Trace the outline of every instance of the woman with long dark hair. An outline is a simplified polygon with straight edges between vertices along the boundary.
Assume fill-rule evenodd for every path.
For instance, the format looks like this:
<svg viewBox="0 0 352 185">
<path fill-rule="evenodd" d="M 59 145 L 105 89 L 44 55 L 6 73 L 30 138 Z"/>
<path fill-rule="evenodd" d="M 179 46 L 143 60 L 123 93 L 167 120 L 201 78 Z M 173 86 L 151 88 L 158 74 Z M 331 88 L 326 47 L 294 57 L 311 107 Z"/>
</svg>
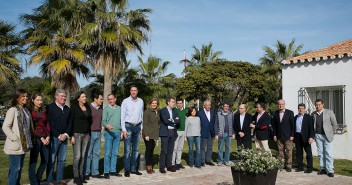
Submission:
<svg viewBox="0 0 352 185">
<path fill-rule="evenodd" d="M 73 127 L 71 142 L 73 144 L 74 156 L 73 168 L 74 178 L 74 183 L 79 184 L 86 183 L 83 175 L 84 171 L 83 167 L 84 167 L 85 156 L 88 143 L 90 140 L 90 135 L 91 115 L 91 111 L 89 106 L 87 103 L 87 98 L 85 92 L 79 92 L 75 98 L 75 104 L 71 108 L 71 119 Z"/>
<path fill-rule="evenodd" d="M 7 112 L 2 128 L 6 136 L 6 139 L 4 147 L 4 151 L 9 157 L 10 163 L 9 161 L 8 185 L 19 185 L 21 177 L 21 172 L 23 165 L 25 154 L 27 152 L 33 147 L 33 135 L 32 120 L 30 112 L 28 111 L 26 107 L 28 99 L 28 92 L 23 89 L 18 89 L 13 96 L 12 100 L 11 107 Z"/>
<path fill-rule="evenodd" d="M 33 147 L 31 150 L 30 155 L 29 170 L 29 174 L 30 184 L 33 185 L 40 184 L 42 179 L 42 175 L 47 165 L 49 157 L 50 129 L 45 109 L 43 105 L 43 96 L 39 93 L 35 93 L 32 95 L 31 102 L 29 108 L 33 122 L 34 136 Z M 38 169 L 36 173 L 36 166 L 39 154 L 41 155 L 41 161 Z"/>
<path fill-rule="evenodd" d="M 159 126 L 160 118 L 158 108 L 158 101 L 155 97 L 149 101 L 149 107 L 144 111 L 143 118 L 143 137 L 145 144 L 146 148 L 145 152 L 146 164 L 146 170 L 148 174 L 154 173 L 153 166 L 153 155 L 156 142 L 159 137 Z"/>
</svg>

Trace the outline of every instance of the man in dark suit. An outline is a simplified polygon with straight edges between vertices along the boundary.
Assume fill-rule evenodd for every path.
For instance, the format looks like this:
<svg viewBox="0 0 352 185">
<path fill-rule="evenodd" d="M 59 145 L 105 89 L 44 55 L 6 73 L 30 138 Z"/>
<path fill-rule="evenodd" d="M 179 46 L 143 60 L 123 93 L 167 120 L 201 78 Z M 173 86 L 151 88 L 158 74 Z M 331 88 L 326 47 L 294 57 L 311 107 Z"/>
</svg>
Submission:
<svg viewBox="0 0 352 185">
<path fill-rule="evenodd" d="M 274 139 L 277 143 L 279 151 L 279 159 L 283 159 L 285 154 L 285 165 L 287 173 L 292 171 L 292 153 L 294 134 L 294 115 L 293 111 L 290 110 L 285 108 L 285 101 L 281 99 L 281 100 L 278 101 L 278 110 L 274 112 L 272 120 L 272 123 Z"/>
<path fill-rule="evenodd" d="M 307 170 L 303 172 L 306 173 L 312 173 L 313 167 L 313 162 L 311 144 L 314 140 L 314 132 L 313 119 L 310 115 L 305 113 L 305 103 L 304 105 L 303 103 L 298 105 L 298 113 L 299 114 L 294 117 L 295 139 L 294 138 L 296 150 L 296 159 L 298 166 L 297 170 L 296 168 L 296 172 L 304 171 L 303 170 L 303 148 L 306 153 L 307 163 Z"/>
<path fill-rule="evenodd" d="M 236 136 L 238 149 L 241 145 L 242 146 L 246 149 L 252 149 L 252 144 L 251 140 L 252 140 L 251 134 L 251 130 L 250 125 L 252 121 L 252 117 L 250 114 L 246 113 L 246 108 L 248 107 L 244 104 L 241 104 L 239 107 L 239 114 L 236 114 L 234 117 L 234 129 Z"/>
<path fill-rule="evenodd" d="M 265 150 L 266 151 L 271 153 L 268 143 L 269 135 L 269 130 L 268 130 L 270 122 L 270 116 L 265 110 L 265 105 L 262 103 L 257 103 L 256 105 L 256 109 L 257 113 L 255 114 L 253 118 L 254 124 L 252 122 L 250 125 L 251 128 L 254 129 L 255 135 L 255 140 L 256 148 L 260 148 Z"/>
<path fill-rule="evenodd" d="M 176 128 L 179 123 L 179 118 L 177 113 L 174 109 L 175 103 L 175 98 L 171 97 L 167 99 L 167 106 L 164 108 L 160 110 L 160 117 L 161 119 L 160 130 L 159 134 L 161 139 L 161 146 L 160 163 L 160 167 L 159 169 L 160 173 L 166 173 L 165 169 L 165 165 L 167 167 L 167 171 L 175 172 L 176 168 L 172 165 L 172 157 L 175 141 L 177 137 L 177 132 Z"/>
<path fill-rule="evenodd" d="M 202 166 L 205 166 L 205 164 L 212 166 L 216 165 L 215 164 L 211 162 L 212 148 L 213 144 L 213 140 L 215 136 L 215 117 L 216 115 L 214 109 L 211 108 L 211 103 L 209 100 L 205 100 L 203 105 L 203 109 L 200 110 L 198 114 L 199 117 L 201 122 L 201 156 Z"/>
</svg>

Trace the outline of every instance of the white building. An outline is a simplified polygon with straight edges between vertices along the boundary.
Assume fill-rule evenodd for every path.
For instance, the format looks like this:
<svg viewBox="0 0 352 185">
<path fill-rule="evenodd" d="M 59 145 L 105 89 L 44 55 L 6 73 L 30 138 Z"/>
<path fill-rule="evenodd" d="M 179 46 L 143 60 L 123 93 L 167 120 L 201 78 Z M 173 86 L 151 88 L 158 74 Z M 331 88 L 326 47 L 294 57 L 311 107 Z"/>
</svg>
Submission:
<svg viewBox="0 0 352 185">
<path fill-rule="evenodd" d="M 323 100 L 326 108 L 333 110 L 336 116 L 339 127 L 335 135 L 333 143 L 334 149 L 334 158 L 341 159 L 347 159 L 352 160 L 352 131 L 347 132 L 347 128 L 352 128 L 352 39 L 351 39 L 314 51 L 286 60 L 282 62 L 282 80 L 283 98 L 286 102 L 286 108 L 293 110 L 297 115 L 297 105 L 300 103 L 305 103 L 309 112 L 315 111 L 314 102 L 318 98 Z M 317 154 L 315 142 L 312 146 L 313 154 Z"/>
</svg>

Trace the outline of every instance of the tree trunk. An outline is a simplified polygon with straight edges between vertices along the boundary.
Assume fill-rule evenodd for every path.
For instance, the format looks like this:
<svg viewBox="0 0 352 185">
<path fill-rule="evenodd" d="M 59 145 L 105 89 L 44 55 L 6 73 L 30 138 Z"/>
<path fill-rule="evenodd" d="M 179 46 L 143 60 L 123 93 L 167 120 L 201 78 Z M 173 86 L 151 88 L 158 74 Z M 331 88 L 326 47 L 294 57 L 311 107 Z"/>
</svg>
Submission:
<svg viewBox="0 0 352 185">
<path fill-rule="evenodd" d="M 112 75 L 111 70 L 113 69 L 105 68 L 104 71 L 104 95 L 103 99 L 104 97 L 103 107 L 107 106 L 108 104 L 107 97 L 110 93 L 111 95 L 112 89 L 112 78 L 111 73 Z"/>
</svg>

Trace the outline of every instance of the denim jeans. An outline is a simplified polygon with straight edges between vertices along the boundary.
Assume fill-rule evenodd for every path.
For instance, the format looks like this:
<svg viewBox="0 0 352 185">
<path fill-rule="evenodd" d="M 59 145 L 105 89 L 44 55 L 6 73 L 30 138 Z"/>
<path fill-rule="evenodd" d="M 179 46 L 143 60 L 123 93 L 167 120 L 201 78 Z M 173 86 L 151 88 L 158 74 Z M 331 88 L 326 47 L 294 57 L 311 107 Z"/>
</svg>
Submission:
<svg viewBox="0 0 352 185">
<path fill-rule="evenodd" d="M 78 177 L 83 176 L 84 168 L 84 166 L 86 151 L 90 138 L 89 133 L 81 134 L 83 133 L 74 133 L 75 143 L 73 146 L 74 155 L 73 168 L 74 177 Z"/>
<path fill-rule="evenodd" d="M 31 185 L 35 185 L 40 184 L 41 180 L 49 159 L 49 145 L 44 145 L 38 136 L 34 139 L 36 140 L 35 144 L 33 144 L 33 147 L 30 152 L 29 171 L 29 177 L 30 183 Z M 39 154 L 40 154 L 41 160 L 40 164 L 36 173 L 36 166 L 38 159 Z"/>
<path fill-rule="evenodd" d="M 207 138 L 203 137 L 201 139 L 201 162 L 203 163 L 207 162 L 211 162 L 212 149 L 213 145 L 213 137 L 212 139 L 210 132 L 209 135 Z"/>
<path fill-rule="evenodd" d="M 91 172 L 91 175 L 99 175 L 99 163 L 100 155 L 101 137 L 101 132 L 99 131 L 92 131 L 91 133 L 91 137 L 90 141 L 88 145 L 88 151 L 86 157 L 86 161 L 85 165 L 86 165 L 85 171 L 85 175 L 88 176 Z"/>
<path fill-rule="evenodd" d="M 179 164 L 181 163 L 182 150 L 183 150 L 185 136 L 185 132 L 183 131 L 177 131 L 178 137 L 176 139 L 173 152 L 172 159 L 172 165 Z"/>
<path fill-rule="evenodd" d="M 225 131 L 222 138 L 219 138 L 218 145 L 218 163 L 222 163 L 227 164 L 225 163 L 229 162 L 230 157 L 230 153 L 231 149 L 230 150 L 231 144 L 231 136 L 227 133 Z M 223 153 L 223 149 L 225 143 L 225 156 Z"/>
<path fill-rule="evenodd" d="M 47 183 L 53 183 L 53 173 L 54 169 L 53 169 L 55 164 L 56 158 L 57 156 L 56 175 L 56 182 L 61 182 L 59 181 L 63 180 L 65 164 L 66 163 L 67 145 L 67 138 L 65 141 L 61 141 L 57 138 L 53 137 L 55 138 L 51 138 L 51 145 L 50 149 L 49 160 L 47 170 Z"/>
<path fill-rule="evenodd" d="M 201 167 L 201 160 L 200 147 L 200 143 L 201 139 L 200 136 L 188 136 L 187 139 L 189 147 L 188 162 L 189 165 L 194 165 L 199 167 L 200 165 Z M 196 149 L 196 157 L 194 160 L 194 154 L 193 147 L 195 143 Z"/>
<path fill-rule="evenodd" d="M 327 135 L 317 134 L 316 135 L 316 142 L 319 160 L 320 160 L 320 167 L 321 169 L 325 169 L 328 173 L 334 173 L 334 169 L 333 162 L 334 164 L 333 151 L 333 147 L 332 142 L 329 142 L 326 136 Z"/>
<path fill-rule="evenodd" d="M 112 173 L 116 172 L 116 168 L 118 153 L 120 142 L 120 140 L 121 132 L 112 132 L 105 130 L 104 134 L 105 138 L 104 153 L 104 173 Z"/>
<path fill-rule="evenodd" d="M 9 155 L 9 164 L 10 164 L 8 176 L 8 185 L 20 185 L 21 173 L 24 161 L 25 154 L 21 154 L 23 155 Z"/>
<path fill-rule="evenodd" d="M 126 123 L 125 127 L 128 135 L 127 139 L 124 139 L 124 166 L 125 172 L 134 172 L 138 171 L 137 167 L 138 149 L 138 145 L 140 137 L 141 126 L 140 124 L 136 125 L 131 125 L 133 124 Z"/>
</svg>

